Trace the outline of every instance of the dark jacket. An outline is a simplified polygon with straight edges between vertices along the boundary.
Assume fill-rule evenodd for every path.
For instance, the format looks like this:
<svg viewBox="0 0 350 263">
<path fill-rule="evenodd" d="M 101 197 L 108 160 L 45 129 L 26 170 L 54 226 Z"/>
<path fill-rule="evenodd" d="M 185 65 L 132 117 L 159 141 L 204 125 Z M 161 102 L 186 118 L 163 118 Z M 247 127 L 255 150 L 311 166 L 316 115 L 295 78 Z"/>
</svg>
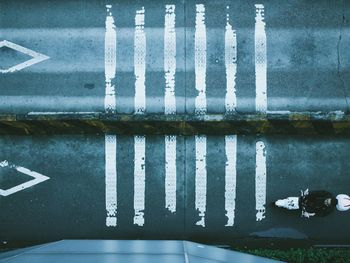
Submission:
<svg viewBox="0 0 350 263">
<path fill-rule="evenodd" d="M 336 204 L 336 200 L 333 195 L 329 192 L 325 191 L 310 191 L 309 194 L 301 198 L 301 205 L 305 210 L 306 212 L 311 213 L 315 213 L 315 216 L 325 216 L 331 213 L 335 208 Z M 329 198 L 332 200 L 330 205 L 328 207 L 325 203 L 325 200 Z"/>
</svg>

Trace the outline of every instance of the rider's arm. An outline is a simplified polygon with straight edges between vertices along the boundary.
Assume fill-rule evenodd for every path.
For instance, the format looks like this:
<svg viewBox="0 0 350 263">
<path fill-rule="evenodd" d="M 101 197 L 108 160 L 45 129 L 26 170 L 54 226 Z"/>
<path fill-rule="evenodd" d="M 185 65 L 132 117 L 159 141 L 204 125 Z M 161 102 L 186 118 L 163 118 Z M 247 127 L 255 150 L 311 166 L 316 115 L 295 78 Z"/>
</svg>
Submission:
<svg viewBox="0 0 350 263">
<path fill-rule="evenodd" d="M 307 218 L 314 216 L 315 216 L 315 213 L 309 213 L 304 210 L 302 210 L 302 216 L 306 217 Z"/>
</svg>

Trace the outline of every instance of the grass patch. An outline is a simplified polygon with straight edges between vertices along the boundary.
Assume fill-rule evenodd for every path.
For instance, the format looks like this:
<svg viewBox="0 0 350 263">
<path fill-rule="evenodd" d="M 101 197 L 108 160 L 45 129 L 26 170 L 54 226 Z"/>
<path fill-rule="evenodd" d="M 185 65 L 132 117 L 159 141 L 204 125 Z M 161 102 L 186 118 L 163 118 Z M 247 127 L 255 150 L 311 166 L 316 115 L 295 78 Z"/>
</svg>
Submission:
<svg viewBox="0 0 350 263">
<path fill-rule="evenodd" d="M 255 249 L 239 250 L 242 252 L 260 256 L 292 263 L 305 263 L 303 262 L 312 263 L 329 263 L 327 262 L 336 263 L 350 263 L 350 249 L 328 248 L 316 248 L 304 249 L 298 248 L 296 249 L 279 250 L 275 249 Z"/>
</svg>

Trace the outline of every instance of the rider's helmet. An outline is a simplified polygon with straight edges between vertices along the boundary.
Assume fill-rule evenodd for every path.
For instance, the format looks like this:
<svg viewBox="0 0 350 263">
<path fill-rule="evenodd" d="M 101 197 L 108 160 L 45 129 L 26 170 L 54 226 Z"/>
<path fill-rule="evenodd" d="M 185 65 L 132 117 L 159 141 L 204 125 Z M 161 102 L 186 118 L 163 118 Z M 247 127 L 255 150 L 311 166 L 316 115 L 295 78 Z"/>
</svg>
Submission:
<svg viewBox="0 0 350 263">
<path fill-rule="evenodd" d="M 338 201 L 336 206 L 337 210 L 342 211 L 346 211 L 350 209 L 350 197 L 348 195 L 342 194 L 340 194 L 336 196 L 336 198 Z"/>
</svg>

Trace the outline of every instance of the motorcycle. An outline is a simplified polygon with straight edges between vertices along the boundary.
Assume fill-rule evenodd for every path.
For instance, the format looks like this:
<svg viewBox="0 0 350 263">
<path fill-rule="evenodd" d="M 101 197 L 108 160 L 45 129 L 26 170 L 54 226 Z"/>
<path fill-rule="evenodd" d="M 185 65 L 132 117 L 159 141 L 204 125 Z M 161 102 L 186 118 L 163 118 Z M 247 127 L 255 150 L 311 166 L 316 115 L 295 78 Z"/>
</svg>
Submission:
<svg viewBox="0 0 350 263">
<path fill-rule="evenodd" d="M 302 202 L 303 198 L 309 194 L 309 190 L 307 189 L 304 191 L 301 190 L 301 196 L 299 197 L 289 197 L 275 201 L 275 205 L 278 207 L 287 209 L 288 210 L 298 210 L 300 209 L 302 213 L 302 216 L 308 218 L 315 215 L 315 213 L 309 213 L 305 211 L 305 207 L 303 206 L 301 200 Z"/>
</svg>

